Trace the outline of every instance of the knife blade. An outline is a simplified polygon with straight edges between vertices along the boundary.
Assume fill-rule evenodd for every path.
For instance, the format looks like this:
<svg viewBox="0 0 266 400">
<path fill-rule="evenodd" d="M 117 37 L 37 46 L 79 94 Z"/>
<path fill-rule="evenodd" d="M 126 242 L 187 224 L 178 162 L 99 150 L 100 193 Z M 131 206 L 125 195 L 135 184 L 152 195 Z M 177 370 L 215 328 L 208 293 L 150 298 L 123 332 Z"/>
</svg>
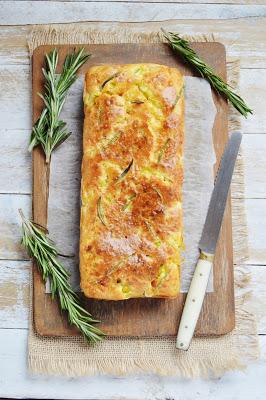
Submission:
<svg viewBox="0 0 266 400">
<path fill-rule="evenodd" d="M 240 132 L 234 132 L 231 136 L 227 144 L 222 157 L 216 178 L 214 187 L 209 205 L 207 214 L 201 238 L 199 244 L 199 248 L 203 251 L 210 254 L 214 254 L 219 235 L 229 190 L 235 164 L 242 136 Z"/>
<path fill-rule="evenodd" d="M 199 244 L 200 255 L 194 273 L 186 299 L 177 335 L 176 348 L 183 350 L 188 350 L 200 313 L 205 295 L 210 273 L 212 268 L 215 251 L 221 227 L 229 190 L 236 160 L 242 137 L 241 132 L 234 132 L 228 141 L 223 154 L 216 177 L 214 188 L 212 193 L 202 234 Z"/>
</svg>

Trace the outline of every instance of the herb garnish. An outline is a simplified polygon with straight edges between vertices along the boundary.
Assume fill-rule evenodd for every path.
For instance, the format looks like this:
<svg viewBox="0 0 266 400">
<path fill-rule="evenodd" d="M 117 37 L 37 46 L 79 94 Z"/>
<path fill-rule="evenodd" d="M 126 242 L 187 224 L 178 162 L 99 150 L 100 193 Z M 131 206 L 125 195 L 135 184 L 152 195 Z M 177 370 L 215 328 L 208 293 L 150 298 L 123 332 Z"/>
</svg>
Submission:
<svg viewBox="0 0 266 400">
<path fill-rule="evenodd" d="M 117 179 L 117 182 L 115 183 L 119 183 L 126 175 L 129 171 L 131 167 L 133 164 L 133 159 L 132 159 L 128 166 L 126 168 Z"/>
<path fill-rule="evenodd" d="M 166 149 L 170 141 L 170 137 L 169 139 L 168 137 L 161 149 L 159 153 L 157 162 L 160 163 L 164 155 Z"/>
<path fill-rule="evenodd" d="M 184 90 L 184 86 L 183 84 L 179 92 L 176 97 L 174 104 L 174 108 L 175 107 L 180 99 L 182 94 Z"/>
<path fill-rule="evenodd" d="M 158 247 L 159 246 L 161 245 L 161 241 L 154 228 L 150 222 L 146 220 L 144 220 L 145 225 L 146 225 L 148 230 L 154 238 L 155 239 L 155 243 Z"/>
<path fill-rule="evenodd" d="M 100 220 L 105 227 L 106 225 L 106 224 L 103 211 L 102 206 L 102 202 L 101 204 L 102 198 L 101 196 L 100 196 L 97 202 L 97 214 Z"/>
<path fill-rule="evenodd" d="M 117 77 L 120 73 L 118 72 L 114 74 L 109 77 L 109 78 L 104 81 L 100 87 L 101 91 L 103 89 L 108 82 Z"/>
<path fill-rule="evenodd" d="M 103 150 L 101 151 L 105 151 L 109 145 L 113 144 L 118 140 L 121 135 L 121 132 L 117 132 L 119 133 L 115 133 L 112 137 L 105 141 L 104 140 L 104 144 L 103 144 L 101 149 Z"/>
<path fill-rule="evenodd" d="M 46 162 L 49 163 L 52 151 L 66 140 L 71 134 L 66 128 L 66 123 L 60 119 L 60 114 L 64 105 L 68 91 L 72 84 L 76 81 L 78 69 L 87 61 L 91 54 L 84 53 L 84 47 L 78 51 L 66 56 L 63 66 L 63 70 L 60 75 L 56 74 L 56 70 L 58 63 L 58 51 L 55 49 L 46 56 L 47 69 L 42 69 L 45 80 L 45 90 L 44 94 L 39 94 L 43 101 L 45 106 L 40 116 L 34 125 L 32 129 L 29 147 L 30 152 L 36 145 L 41 145 L 46 156 Z"/>
<path fill-rule="evenodd" d="M 250 109 L 242 98 L 233 91 L 231 87 L 218 76 L 217 76 L 212 68 L 205 63 L 189 45 L 189 44 L 186 40 L 181 38 L 177 33 L 167 32 L 162 28 L 161 29 L 164 36 L 170 45 L 174 50 L 182 55 L 186 61 L 190 64 L 199 72 L 201 76 L 207 79 L 212 87 L 219 93 L 229 100 L 234 107 L 245 117 L 247 117 L 248 113 L 252 114 L 252 110 Z"/>
<path fill-rule="evenodd" d="M 136 196 L 137 194 L 135 193 L 133 194 L 130 196 L 129 196 L 128 200 L 125 204 L 122 209 L 124 211 L 128 208 L 133 200 Z"/>
<path fill-rule="evenodd" d="M 158 195 L 161 200 L 163 200 L 162 194 L 161 193 L 158 189 L 154 187 L 153 190 L 154 188 L 154 190 Z"/>
<path fill-rule="evenodd" d="M 69 274 L 63 266 L 57 259 L 59 254 L 52 240 L 48 237 L 44 228 L 25 218 L 21 210 L 19 210 L 22 220 L 22 230 L 23 234 L 22 239 L 22 243 L 26 250 L 29 256 L 35 260 L 44 281 L 50 280 L 52 297 L 53 299 L 57 296 L 61 310 L 68 312 L 68 319 L 70 324 L 75 326 L 83 335 L 87 341 L 95 343 L 101 340 L 104 333 L 93 324 L 100 322 L 94 319 L 91 315 L 81 304 L 79 297 L 73 290 L 68 280 Z"/>
</svg>

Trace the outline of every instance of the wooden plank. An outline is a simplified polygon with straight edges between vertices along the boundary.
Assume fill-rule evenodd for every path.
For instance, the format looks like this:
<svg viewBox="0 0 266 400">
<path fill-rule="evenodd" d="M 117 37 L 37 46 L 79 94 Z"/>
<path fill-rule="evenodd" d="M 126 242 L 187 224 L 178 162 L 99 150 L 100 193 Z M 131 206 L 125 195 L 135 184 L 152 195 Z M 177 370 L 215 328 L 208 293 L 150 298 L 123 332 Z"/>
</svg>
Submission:
<svg viewBox="0 0 266 400">
<path fill-rule="evenodd" d="M 0 197 L 0 259 L 13 259 L 15 260 L 28 259 L 27 255 L 20 244 L 21 236 L 21 220 L 17 209 L 22 208 L 26 216 L 30 216 L 30 205 L 31 197 L 28 195 L 17 195 L 1 194 Z"/>
<path fill-rule="evenodd" d="M 1 84 L 0 99 L 0 119 L 2 123 L 2 129 L 12 129 L 31 130 L 31 107 L 30 99 L 31 94 L 29 82 L 30 82 L 30 70 L 29 66 L 23 66 L 14 65 L 5 67 L 0 66 L 0 80 Z"/>
<path fill-rule="evenodd" d="M 55 23 L 61 23 L 87 21 L 113 21 L 128 22 L 161 21 L 169 19 L 228 19 L 258 17 L 263 17 L 266 13 L 266 5 L 237 5 L 209 4 L 207 8 L 197 4 L 190 5 L 186 4 L 168 3 L 167 7 L 163 4 L 155 3 L 151 6 L 149 3 L 145 3 L 95 2 L 56 2 L 44 1 L 40 2 L 30 1 L 4 1 L 1 6 L 3 25 L 17 25 Z"/>
<path fill-rule="evenodd" d="M 258 266 L 250 265 L 248 269 L 250 273 L 251 279 L 250 285 L 247 290 L 249 291 L 253 291 L 254 296 L 250 300 L 248 306 L 250 311 L 256 316 L 257 322 L 258 334 L 262 334 L 266 335 L 266 266 L 262 265 Z"/>
<path fill-rule="evenodd" d="M 30 131 L 26 130 L 15 130 L 10 129 L 6 130 L 0 130 L 2 152 L 0 162 L 0 187 L 1 193 L 24 193 L 31 194 L 31 153 L 28 152 L 28 146 L 30 134 Z"/>
<path fill-rule="evenodd" d="M 117 400 L 125 399 L 130 400 L 181 399 L 213 400 L 231 400 L 234 392 L 234 399 L 249 400 L 254 398 L 254 388 L 256 388 L 255 399 L 260 400 L 265 398 L 266 391 L 265 386 L 266 362 L 266 336 L 259 336 L 261 350 L 261 361 L 248 366 L 244 375 L 241 371 L 228 372 L 222 377 L 218 379 L 202 380 L 197 379 L 191 380 L 186 380 L 174 377 L 160 377 L 153 375 L 142 374 L 135 376 L 114 377 L 106 376 L 85 377 L 77 379 L 63 377 L 33 376 L 26 373 L 27 363 L 27 331 L 16 329 L 0 329 L 0 379 L 0 396 L 5 398 L 50 399 L 69 399 L 104 400 L 108 399 Z"/>
<path fill-rule="evenodd" d="M 28 326 L 29 305 L 30 279 L 31 263 L 28 261 L 8 261 L 0 260 L 0 267 L 1 272 L 0 279 L 0 328 L 8 329 L 9 328 L 27 328 Z"/>
<path fill-rule="evenodd" d="M 253 69 L 251 70 L 242 70 L 240 78 L 240 92 L 243 97 L 252 109 L 254 113 L 246 119 L 243 118 L 242 124 L 242 128 L 243 132 L 248 133 L 266 133 L 266 116 L 264 104 L 265 104 L 266 88 L 266 75 L 264 70 L 258 69 Z"/>
<path fill-rule="evenodd" d="M 247 134 L 243 135 L 242 144 L 241 144 L 243 153 L 244 165 L 245 188 L 245 192 L 244 196 L 247 198 L 266 198 L 266 184 L 265 180 L 266 162 L 266 134 Z"/>
<path fill-rule="evenodd" d="M 178 3 L 193 4 L 216 4 L 218 0 L 134 0 L 135 3 L 141 2 L 144 3 L 175 3 L 180 4 Z M 218 2 L 220 3 L 218 4 L 230 4 L 234 5 L 239 4 L 245 5 L 252 4 L 260 4 L 264 5 L 265 4 L 265 0 L 223 0 Z M 70 1 L 73 2 L 95 2 L 95 0 L 51 0 L 54 2 Z M 117 2 L 128 3 L 132 1 L 133 0 L 114 0 Z M 98 1 L 110 2 L 110 3 L 115 1 L 113 0 L 100 0 Z"/>
<path fill-rule="evenodd" d="M 247 222 L 249 246 L 249 258 L 247 262 L 251 264 L 260 264 L 265 265 L 266 255 L 266 245 L 265 247 L 266 239 L 266 199 L 246 199 L 245 203 L 246 203 Z"/>
<path fill-rule="evenodd" d="M 175 335 L 182 310 L 184 296 L 181 295 L 175 300 L 135 299 L 117 302 L 86 301 L 90 311 L 97 319 L 103 320 L 101 327 L 109 334 L 114 335 Z M 226 212 L 224 222 L 216 255 L 216 262 L 214 268 L 215 284 L 215 292 L 207 294 L 197 331 L 198 334 L 220 334 L 232 330 L 234 325 L 234 308 L 231 225 L 230 200 Z M 193 71 L 176 56 L 167 45 L 161 44 L 155 46 L 127 44 L 129 45 L 92 45 L 87 47 L 95 55 L 82 70 L 98 63 L 108 63 L 139 62 L 150 62 L 165 63 L 172 66 L 177 66 L 187 75 L 191 75 Z M 34 306 L 35 326 L 39 334 L 46 335 L 59 335 L 74 334 L 73 330 L 68 329 L 64 318 L 58 311 L 57 305 L 44 292 L 44 287 L 38 273 L 34 271 Z M 46 207 L 48 195 L 48 185 L 49 173 L 42 153 L 37 149 L 33 155 L 33 213 L 35 221 L 45 226 L 47 222 L 47 211 Z M 43 79 L 41 72 L 45 54 L 53 47 L 49 46 L 42 46 L 35 50 L 33 57 L 33 120 L 38 117 L 43 106 L 40 98 L 36 93 L 42 91 Z M 220 159 L 227 137 L 227 104 L 222 98 L 214 95 L 217 111 L 213 132 L 214 136 L 214 143 L 217 159 Z M 225 52 L 223 46 L 217 43 L 196 43 L 194 47 L 226 80 Z M 69 50 L 69 46 L 60 46 L 61 66 L 63 57 Z M 160 317 L 161 323 L 156 323 Z"/>
<path fill-rule="evenodd" d="M 5 64 L 12 65 L 10 64 L 21 65 L 29 65 L 29 57 L 26 38 L 31 28 L 27 26 L 22 27 L 17 27 L 15 26 L 11 27 L 5 26 L 1 26 L 0 33 L 0 52 L 1 66 Z"/>
<path fill-rule="evenodd" d="M 227 55 L 240 58 L 242 68 L 266 68 L 266 41 L 265 43 L 266 18 L 247 18 L 249 19 L 225 20 L 205 20 L 204 24 L 199 20 L 182 20 L 158 22 L 141 23 L 131 24 L 130 27 L 133 32 L 154 31 L 159 31 L 161 26 L 164 25 L 165 29 L 174 30 L 178 30 L 182 34 L 200 35 L 201 34 L 210 34 L 214 33 L 218 41 L 222 41 L 227 47 Z M 29 64 L 29 57 L 27 47 L 26 38 L 32 28 L 31 26 L 2 26 L 0 32 L 0 57 L 1 65 L 22 64 Z M 118 30 L 124 26 L 120 23 L 106 23 L 90 22 L 90 29 L 111 30 Z M 87 29 L 87 23 L 80 22 L 79 25 L 80 30 Z M 54 27 L 60 29 L 64 29 L 66 25 L 55 25 Z M 76 25 L 72 27 L 76 30 Z"/>
</svg>

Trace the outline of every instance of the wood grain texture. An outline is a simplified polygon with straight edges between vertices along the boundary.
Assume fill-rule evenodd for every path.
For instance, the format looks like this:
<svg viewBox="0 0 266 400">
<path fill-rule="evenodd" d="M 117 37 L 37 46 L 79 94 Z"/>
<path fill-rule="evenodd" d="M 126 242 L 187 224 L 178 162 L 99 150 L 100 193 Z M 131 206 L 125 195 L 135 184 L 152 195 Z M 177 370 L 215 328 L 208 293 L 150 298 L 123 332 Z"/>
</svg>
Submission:
<svg viewBox="0 0 266 400">
<path fill-rule="evenodd" d="M 242 149 L 244 161 L 245 192 L 244 194 L 245 198 L 252 199 L 266 199 L 266 184 L 265 180 L 266 162 L 266 134 L 247 134 L 243 135 L 242 144 Z"/>
<path fill-rule="evenodd" d="M 28 146 L 30 134 L 30 130 L 16 130 L 8 129 L 6 130 L 0 130 L 1 144 L 2 150 L 0 168 L 0 193 L 31 193 L 31 154 L 28 150 Z"/>
<path fill-rule="evenodd" d="M 0 263 L 1 276 L 0 283 L 0 328 L 10 329 L 11 328 L 27 328 L 28 324 L 30 293 L 30 277 L 31 265 L 30 261 L 7 261 L 1 260 Z"/>
<path fill-rule="evenodd" d="M 17 65 L 29 64 L 29 56 L 27 51 L 26 42 L 26 38 L 31 28 L 29 26 L 19 27 L 15 26 L 11 27 L 5 26 L 1 26 L 0 33 L 0 53 L 1 65 L 6 64 L 6 65 L 19 64 Z"/>
<path fill-rule="evenodd" d="M 249 237 L 248 241 L 249 247 L 249 258 L 248 262 L 254 264 L 265 264 L 266 256 L 266 245 L 265 247 L 266 239 L 266 199 L 246 199 L 246 210 L 248 226 Z"/>
<path fill-rule="evenodd" d="M 0 79 L 1 83 L 0 100 L 1 107 L 0 114 L 0 119 L 6 123 L 2 127 L 6 129 L 31 129 L 30 108 L 30 100 L 31 92 L 27 83 L 30 77 L 30 70 L 29 66 L 11 66 L 13 67 L 0 66 Z"/>
<path fill-rule="evenodd" d="M 242 123 L 242 128 L 244 132 L 253 133 L 266 133 L 266 124 L 265 101 L 266 79 L 266 75 L 263 70 L 259 69 L 253 69 L 252 72 L 245 70 L 241 71 L 240 84 L 240 89 L 242 95 L 253 110 L 253 114 L 246 119 L 243 118 Z"/>
<path fill-rule="evenodd" d="M 50 377 L 44 376 L 32 376 L 26 372 L 27 364 L 27 330 L 19 329 L 0 329 L 0 373 L 1 379 L 0 396 L 5 398 L 46 399 L 59 399 L 100 400 L 175 400 L 251 400 L 264 400 L 266 393 L 265 379 L 266 369 L 266 336 L 260 336 L 261 356 L 260 362 L 250 365 L 245 372 L 239 371 L 228 373 L 218 379 L 202 380 L 198 379 L 190 380 L 179 379 L 175 377 L 160 377 L 152 375 L 136 375 L 125 377 L 116 377 L 100 375 L 93 377 L 85 377 L 76 379 L 57 376 Z"/>
<path fill-rule="evenodd" d="M 142 336 L 157 335 L 176 335 L 185 295 L 181 295 L 175 300 L 147 299 L 134 299 L 121 302 L 111 302 L 86 300 L 86 304 L 91 313 L 97 318 L 103 321 L 101 327 L 110 335 L 138 335 Z M 197 329 L 197 334 L 221 334 L 231 331 L 234 326 L 234 307 L 231 222 L 230 201 L 228 201 L 225 217 L 217 250 L 214 269 L 215 283 L 215 292 L 207 295 Z M 83 68 L 83 71 L 93 64 L 135 62 L 156 62 L 178 67 L 187 75 L 192 75 L 192 70 L 165 45 L 129 45 L 92 45 L 86 47 L 94 55 Z M 34 314 L 35 326 L 39 334 L 46 335 L 57 335 L 76 334 L 74 330 L 67 327 L 64 316 L 59 313 L 56 303 L 50 300 L 50 295 L 44 294 L 44 286 L 38 273 L 34 270 Z M 49 173 L 42 154 L 38 148 L 33 155 L 33 210 L 34 220 L 44 226 L 47 222 L 47 206 Z M 213 130 L 215 151 L 219 161 L 227 138 L 227 102 L 213 94 L 217 109 L 217 113 Z M 225 50 L 223 46 L 217 43 L 198 43 L 193 45 L 199 54 L 226 80 Z M 52 48 L 51 46 L 42 46 L 35 50 L 33 57 L 33 122 L 38 116 L 42 107 L 42 103 L 36 93 L 42 90 L 43 79 L 41 72 L 45 52 Z M 69 49 L 67 46 L 60 46 L 61 62 L 63 57 Z"/>
<path fill-rule="evenodd" d="M 261 4 L 261 5 L 265 4 L 265 0 L 224 0 L 217 2 L 217 0 L 115 0 L 116 2 L 127 3 L 131 2 L 138 3 L 173 3 L 177 4 L 181 3 L 188 4 L 229 4 L 233 5 L 240 4 L 245 5 L 254 4 Z M 53 0 L 54 3 L 59 2 L 69 1 L 74 2 L 95 2 L 95 0 Z M 99 0 L 99 2 L 110 2 L 110 3 L 115 1 L 113 0 Z"/>
<path fill-rule="evenodd" d="M 65 1 L 59 2 L 43 1 L 39 2 L 33 1 L 6 1 L 1 3 L 1 9 L 3 25 L 16 25 L 55 23 L 85 21 L 117 21 L 126 22 L 163 21 L 169 19 L 231 19 L 257 17 L 262 17 L 266 15 L 266 5 L 239 5 L 217 4 L 210 4 L 206 7 L 199 4 L 192 5 L 188 4 L 168 3 L 168 5 L 156 3 L 151 4 L 142 2 L 138 3 L 130 2 L 125 3 L 123 2 L 71 2 Z"/>
<path fill-rule="evenodd" d="M 191 4 L 230 4 L 234 5 L 239 4 L 245 5 L 252 4 L 265 4 L 265 0 L 224 0 L 217 2 L 217 0 L 134 0 L 134 3 L 172 3 Z M 66 1 L 71 1 L 72 3 L 76 2 L 91 3 L 95 2 L 95 0 L 68 0 Z M 133 0 L 114 0 L 118 3 L 129 3 Z M 108 2 L 112 3 L 115 1 L 113 0 L 98 0 L 106 3 Z M 52 0 L 55 2 L 53 3 L 65 1 L 67 0 Z"/>
<path fill-rule="evenodd" d="M 231 20 L 229 19 L 225 20 L 205 19 L 203 23 L 202 20 L 183 20 L 179 19 L 173 20 L 166 20 L 162 22 L 156 22 L 156 18 L 148 23 L 130 23 L 130 29 L 134 32 L 142 32 L 159 31 L 162 25 L 166 29 L 180 32 L 182 34 L 196 35 L 207 34 L 207 35 L 214 34 L 217 41 L 221 41 L 226 45 L 227 51 L 227 56 L 231 56 L 240 58 L 242 68 L 266 68 L 266 46 L 265 35 L 266 17 L 251 17 Z M 29 57 L 26 38 L 32 30 L 32 26 L 1 26 L 0 33 L 0 56 L 1 64 L 12 65 L 29 64 Z M 121 22 L 100 22 L 95 21 L 89 23 L 89 29 L 112 30 L 118 30 L 126 25 Z M 88 23 L 84 22 L 79 22 L 78 29 L 87 29 Z M 57 24 L 53 27 L 61 30 L 65 28 L 65 24 Z M 34 11 L 35 15 L 35 20 L 38 21 L 39 15 L 38 10 Z M 77 29 L 77 24 L 72 24 L 71 29 Z M 146 17 L 149 18 L 149 12 Z"/>
<path fill-rule="evenodd" d="M 19 195 L 1 194 L 0 197 L 0 259 L 7 259 L 24 260 L 29 258 L 20 243 L 21 239 L 21 219 L 18 212 L 18 208 L 22 208 L 26 216 L 29 217 L 30 213 L 30 196 L 26 195 Z"/>
<path fill-rule="evenodd" d="M 144 375 L 135 377 L 104 377 L 84 378 L 76 380 L 56 377 L 31 377 L 27 372 L 26 358 L 27 340 L 27 329 L 0 329 L 0 398 L 53 398 L 103 400 L 109 399 L 146 400 L 162 399 L 213 400 L 249 400 L 254 397 L 258 400 L 266 399 L 265 375 L 266 371 L 266 336 L 260 336 L 261 361 L 248 367 L 246 373 L 238 372 L 230 372 L 220 379 L 183 381 L 179 379 Z M 191 0 L 192 3 L 200 2 L 207 12 L 204 20 L 186 20 L 164 21 L 165 28 L 178 29 L 180 33 L 197 34 L 214 32 L 217 38 L 221 37 L 227 45 L 227 55 L 240 57 L 241 68 L 249 68 L 246 74 L 252 76 L 254 68 L 266 68 L 266 17 L 219 20 L 212 18 L 213 13 L 208 13 L 208 0 Z M 256 265 L 252 266 L 254 274 L 252 278 L 254 294 L 262 300 L 265 284 L 262 274 L 266 265 L 266 253 L 260 250 L 265 247 L 266 239 L 265 234 L 266 218 L 261 218 L 266 212 L 266 195 L 262 194 L 263 188 L 266 190 L 265 172 L 262 155 L 263 142 L 265 130 L 262 124 L 262 131 L 258 126 L 259 121 L 255 117 L 248 125 L 248 133 L 257 132 L 257 135 L 251 135 L 250 142 L 245 144 L 245 165 L 250 168 L 245 180 L 246 185 L 245 196 L 249 198 L 247 205 L 249 242 L 253 260 L 263 266 Z M 0 64 L 11 70 L 12 65 L 29 65 L 29 58 L 26 43 L 26 37 L 32 29 L 31 25 L 17 26 L 0 26 Z M 30 89 L 30 77 L 18 69 L 12 73 L 17 75 L 16 83 L 20 87 L 16 89 L 20 96 L 20 101 L 26 108 L 16 113 L 17 123 L 13 124 L 14 110 L 8 106 L 2 113 L 4 103 L 0 102 L 0 114 L 3 129 L 7 129 L 6 136 L 14 129 L 30 129 L 30 106 L 26 103 Z M 1 214 L 1 221 L 4 225 L 1 230 L 0 242 L 11 227 L 9 223 L 9 216 L 15 213 L 18 204 L 24 208 L 27 206 L 20 196 L 18 201 L 10 201 L 18 195 L 14 195 L 5 201 L 5 207 L 10 210 Z M 151 16 L 155 20 L 151 5 L 144 17 L 152 22 L 129 24 L 132 29 L 140 31 L 158 30 L 162 24 L 151 21 Z M 256 104 L 255 110 L 265 102 L 266 85 L 262 83 L 258 94 L 255 89 L 256 85 L 251 83 L 245 93 L 252 90 L 252 99 Z M 91 22 L 89 28 L 112 29 L 122 27 L 123 23 L 107 23 Z M 20 258 L 18 247 L 10 252 L 1 247 L 0 257 Z M 16 193 L 22 188 L 15 175 L 9 175 L 11 189 Z M 259 3 L 259 0 L 223 0 L 218 3 L 251 4 Z M 5 91 L 2 101 L 11 96 L 13 106 L 19 105 L 16 97 L 12 95 L 13 87 L 9 85 L 10 92 Z M 19 328 L 23 327 L 23 312 L 22 317 L 10 322 L 6 320 L 6 324 Z M 259 332 L 266 335 L 265 314 L 258 321 Z M 39 23 L 40 16 L 37 7 L 32 11 L 32 23 Z M 0 78 L 1 89 L 7 78 L 6 74 Z M 242 79 L 241 92 L 246 88 L 246 79 Z M 264 198 L 259 200 L 253 199 L 259 192 Z M 261 312 L 266 312 L 265 304 L 258 307 Z M 14 24 L 24 23 L 20 18 L 16 21 L 14 17 Z M 22 268 L 23 263 L 17 263 L 16 269 Z M 24 196 L 27 200 L 27 205 L 31 204 L 29 196 Z M 19 230 L 19 221 L 14 221 L 17 230 Z M 1 24 L 6 23 L 1 12 Z M 0 267 L 0 282 L 2 274 L 2 261 Z M 13 152 L 10 157 L 20 158 Z M 265 71 L 261 71 L 260 79 L 265 75 Z M 13 314 L 6 309 L 6 316 Z M 88 26 L 87 22 L 77 26 Z M 13 13 L 13 3 L 9 2 L 12 11 Z M 260 4 L 265 4 L 265 0 L 261 0 Z M 24 328 L 28 324 L 24 319 Z M 192 9 L 195 4 L 189 4 Z M 168 7 L 167 3 L 161 7 Z"/>
</svg>

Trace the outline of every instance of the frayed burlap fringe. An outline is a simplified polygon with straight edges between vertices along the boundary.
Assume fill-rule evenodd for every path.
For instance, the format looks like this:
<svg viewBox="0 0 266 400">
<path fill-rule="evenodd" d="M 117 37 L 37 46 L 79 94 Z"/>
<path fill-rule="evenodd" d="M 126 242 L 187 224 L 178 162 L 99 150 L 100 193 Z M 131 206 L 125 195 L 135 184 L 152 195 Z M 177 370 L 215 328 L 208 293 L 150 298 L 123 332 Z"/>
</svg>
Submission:
<svg viewBox="0 0 266 400">
<path fill-rule="evenodd" d="M 244 201 L 244 190 L 243 159 L 240 151 L 231 187 L 232 201 L 233 241 L 235 270 L 236 304 L 236 329 L 231 333 L 220 337 L 195 338 L 188 352 L 181 352 L 175 349 L 175 339 L 171 337 L 129 338 L 123 337 L 119 338 L 109 337 L 101 343 L 93 347 L 89 346 L 79 337 L 54 338 L 40 337 L 30 327 L 28 350 L 28 364 L 30 373 L 53 375 L 78 376 L 100 374 L 125 375 L 131 373 L 154 373 L 162 375 L 174 375 L 188 378 L 205 377 L 220 377 L 228 370 L 244 369 L 248 362 L 256 360 L 258 356 L 258 344 L 255 319 L 248 309 L 248 303 L 252 294 L 248 289 L 249 283 L 249 275 L 245 266 L 241 264 L 248 258 L 247 234 Z M 135 43 L 158 43 L 164 40 L 161 34 L 156 31 L 145 33 L 116 24 L 115 29 L 106 23 L 102 30 L 88 29 L 88 24 L 72 24 L 58 27 L 54 26 L 44 26 L 34 28 L 28 39 L 29 50 L 31 54 L 36 47 L 43 44 L 85 44 L 130 42 Z M 239 60 L 227 60 L 227 72 L 229 84 L 237 90 L 237 86 L 239 79 Z M 240 129 L 240 119 L 237 111 L 230 106 L 229 113 L 229 131 Z M 189 41 L 215 41 L 215 37 L 211 35 L 190 36 L 184 35 Z"/>
<path fill-rule="evenodd" d="M 41 45 L 50 44 L 101 44 L 124 43 L 160 43 L 166 41 L 160 31 L 152 32 L 138 32 L 140 31 L 130 29 L 129 26 L 123 27 L 119 24 L 116 28 L 109 28 L 107 23 L 103 30 L 88 28 L 88 24 L 72 24 L 70 25 L 60 26 L 60 28 L 56 27 L 56 25 L 46 26 L 38 26 L 32 30 L 28 38 L 28 45 L 30 54 L 32 55 L 34 49 Z M 214 35 L 207 34 L 209 35 L 198 35 L 194 36 L 190 35 L 181 35 L 187 40 L 196 42 L 215 41 Z"/>
</svg>

